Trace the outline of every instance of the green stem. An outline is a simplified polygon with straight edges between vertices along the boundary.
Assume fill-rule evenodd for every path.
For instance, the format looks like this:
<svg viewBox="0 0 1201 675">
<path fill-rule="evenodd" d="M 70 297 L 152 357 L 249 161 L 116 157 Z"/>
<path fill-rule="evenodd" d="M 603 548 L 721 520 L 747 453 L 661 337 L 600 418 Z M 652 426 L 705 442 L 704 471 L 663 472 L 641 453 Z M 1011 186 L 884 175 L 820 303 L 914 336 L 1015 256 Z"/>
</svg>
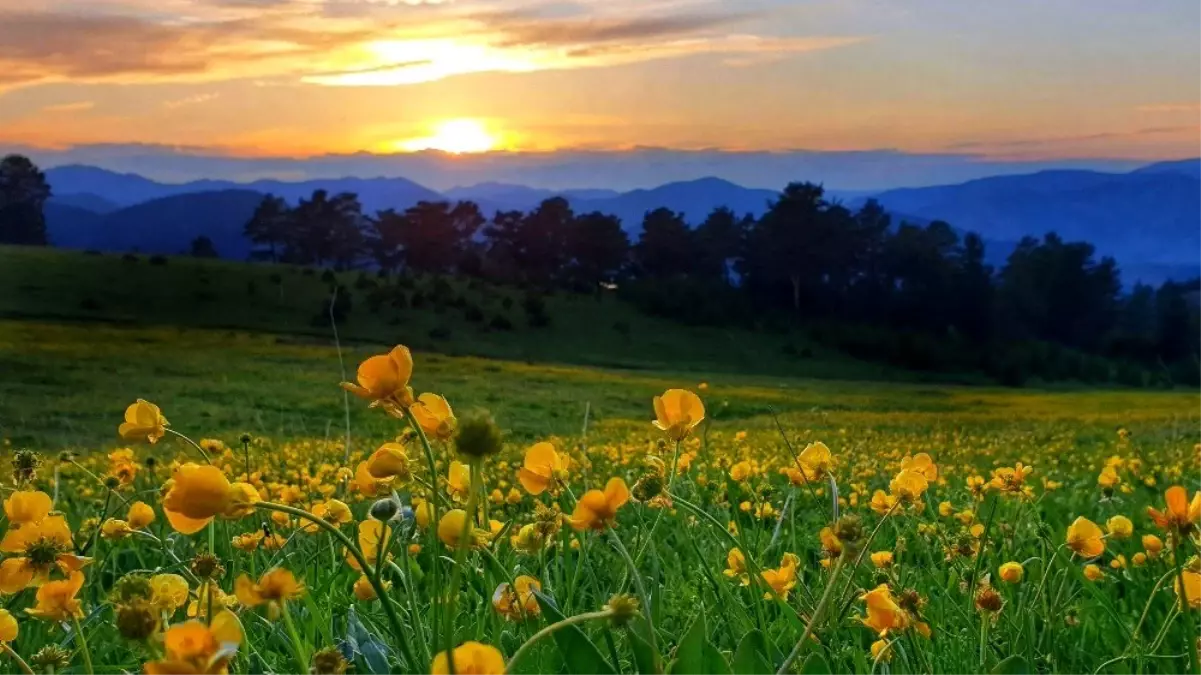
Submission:
<svg viewBox="0 0 1201 675">
<path fill-rule="evenodd" d="M 282 512 L 312 522 L 328 532 L 343 545 L 355 559 L 380 599 L 400 649 L 408 664 L 414 669 L 418 667 L 407 638 L 407 632 L 381 582 L 379 571 L 373 569 L 357 545 L 335 526 L 327 521 L 303 510 L 270 502 L 255 502 L 255 508 Z"/>
<path fill-rule="evenodd" d="M 303 646 L 301 642 L 286 602 L 285 600 L 280 607 L 282 616 L 293 647 L 298 669 L 296 672 L 301 673 L 308 672 L 308 660 Z"/>
<path fill-rule="evenodd" d="M 208 464 L 212 465 L 213 463 L 209 455 L 203 448 L 190 438 L 185 435 L 165 426 L 164 430 L 182 439 L 194 447 L 201 455 Z"/>
<path fill-rule="evenodd" d="M 88 675 L 94 675 L 95 672 L 93 667 L 91 654 L 78 617 L 73 617 L 73 624 L 80 648 L 83 654 Z"/>
<path fill-rule="evenodd" d="M 23 658 L 6 642 L 0 642 L 0 648 L 12 658 L 16 661 L 22 672 L 26 675 L 34 675 L 34 672 Z"/>
<path fill-rule="evenodd" d="M 989 540 L 988 535 L 995 512 L 1000 498 L 994 495 L 988 516 L 985 521 L 984 530 L 980 538 L 980 547 L 976 554 L 971 575 L 968 580 L 967 599 L 967 605 L 969 612 L 974 602 L 975 587 L 981 561 L 984 556 L 987 546 Z"/>
<path fill-rule="evenodd" d="M 458 598 L 460 591 L 459 586 L 467 551 L 470 547 L 474 532 L 477 500 L 482 484 L 480 459 L 473 459 L 470 465 L 471 479 L 463 526 L 455 552 L 455 565 L 452 571 L 449 586 L 450 597 L 445 618 L 445 637 L 446 653 L 452 655 L 448 660 L 451 675 L 455 675 L 455 667 L 453 662 L 455 615 Z"/>
<path fill-rule="evenodd" d="M 1199 643 L 1197 633 L 1192 615 L 1192 609 L 1187 601 L 1183 573 L 1183 565 L 1182 561 L 1184 553 L 1182 542 L 1183 536 L 1177 531 L 1174 537 L 1174 561 L 1178 586 L 1175 590 L 1177 598 L 1176 602 L 1185 618 L 1187 649 L 1191 673 L 1201 672 L 1201 653 L 1199 653 Z"/>
<path fill-rule="evenodd" d="M 644 615 L 648 625 L 648 636 L 652 652 L 656 658 L 656 665 L 658 665 L 658 655 L 657 640 L 652 616 L 653 614 L 649 596 L 644 583 L 628 551 L 619 537 L 611 527 L 608 532 L 615 548 L 626 563 L 640 598 Z"/>
<path fill-rule="evenodd" d="M 821 621 L 828 606 L 833 596 L 833 590 L 846 557 L 846 548 L 837 558 L 830 574 L 830 578 L 822 595 L 800 639 L 778 670 L 776 675 L 783 675 L 788 672 L 805 647 L 816 625 Z"/>
<path fill-rule="evenodd" d="M 988 628 L 990 620 L 988 612 L 981 612 L 981 626 L 979 636 L 979 672 L 985 672 L 986 664 L 988 633 Z"/>
<path fill-rule="evenodd" d="M 547 626 L 533 635 L 524 643 L 520 647 L 509 661 L 504 673 L 510 673 L 515 665 L 521 660 L 538 641 L 561 629 L 596 619 L 605 619 L 613 615 L 611 608 L 599 611 L 581 614 L 566 618 L 556 623 Z"/>
</svg>

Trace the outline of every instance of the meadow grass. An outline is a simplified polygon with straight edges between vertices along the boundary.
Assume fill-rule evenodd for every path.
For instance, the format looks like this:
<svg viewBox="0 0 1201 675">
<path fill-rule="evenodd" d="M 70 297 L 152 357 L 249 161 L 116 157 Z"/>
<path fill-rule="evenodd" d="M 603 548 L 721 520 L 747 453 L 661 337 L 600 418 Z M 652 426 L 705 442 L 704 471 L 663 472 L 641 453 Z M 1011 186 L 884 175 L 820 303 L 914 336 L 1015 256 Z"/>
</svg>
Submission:
<svg viewBox="0 0 1201 675">
<path fill-rule="evenodd" d="M 73 546 L 94 557 L 79 596 L 82 634 L 96 672 L 133 671 L 171 656 L 171 631 L 211 630 L 189 622 L 186 606 L 215 586 L 226 594 L 245 636 L 228 668 L 240 673 L 327 670 L 345 657 L 358 672 L 426 672 L 446 646 L 477 641 L 515 672 L 774 672 L 808 632 L 792 667 L 805 672 L 1179 672 L 1190 669 L 1189 611 L 1177 611 L 1169 550 L 1149 556 L 1141 535 L 1167 537 L 1144 512 L 1147 505 L 1163 507 L 1165 487 L 1180 482 L 1196 490 L 1199 397 L 1196 392 L 1035 391 L 553 365 L 415 352 L 414 387 L 444 395 L 465 420 L 475 406 L 490 409 L 503 431 L 504 448 L 480 462 L 478 493 L 451 466 L 467 459 L 451 441 L 432 440 L 429 468 L 421 444 L 406 423 L 350 397 L 350 447 L 345 446 L 345 404 L 338 350 L 321 340 L 227 330 L 5 320 L 0 323 L 0 427 L 8 456 L 32 448 L 45 460 L 33 480 L 20 485 L 52 493 L 74 532 Z M 253 483 L 262 499 L 305 513 L 327 513 L 333 497 L 350 505 L 350 521 L 332 527 L 370 553 L 362 532 L 373 500 L 393 493 L 405 508 L 379 566 L 390 608 L 355 594 L 356 572 L 336 536 L 265 505 L 247 516 L 217 520 L 194 536 L 172 531 L 159 500 L 173 462 L 203 462 L 195 448 L 172 434 L 149 446 L 116 436 L 124 408 L 137 397 L 157 402 L 175 430 L 202 442 L 224 475 Z M 63 645 L 68 663 L 55 672 L 85 672 L 85 652 L 72 627 L 26 617 L 22 611 L 44 604 L 31 587 L 4 600 L 21 625 L 13 649 L 37 667 L 47 645 Z M 120 580 L 139 575 L 180 574 L 187 592 L 144 639 L 129 639 L 137 602 L 113 597 Z M 652 426 L 651 398 L 675 386 L 699 392 L 706 418 L 678 447 Z M 1133 537 L 1107 536 L 1096 579 L 1064 545 L 1067 528 L 1080 515 L 1101 525 L 1121 514 L 1133 520 Z M 620 477 L 634 492 L 609 529 L 574 531 L 578 499 Z M 233 600 L 236 578 L 254 579 L 271 569 L 285 569 L 304 585 L 303 593 L 272 608 Z M 417 518 L 432 500 L 438 513 L 482 506 L 480 526 L 492 543 L 478 550 L 444 544 L 438 522 Z M 795 483 L 796 452 L 821 440 L 831 449 L 841 515 L 858 517 L 857 527 L 835 522 L 826 480 Z M 566 465 L 543 494 L 531 495 L 517 478 L 527 446 L 549 440 Z M 915 507 L 872 508 L 901 489 L 890 483 L 923 452 L 938 466 Z M 863 623 L 865 591 L 886 584 L 905 620 L 883 638 Z M 399 440 L 409 473 L 382 490 L 361 471 L 378 446 Z M 1019 462 L 1034 468 L 1023 493 L 971 490 L 968 479 Z M 497 588 L 523 575 L 538 579 L 543 596 L 523 595 L 527 614 L 503 615 L 494 604 Z M 158 517 L 144 532 L 96 535 L 99 523 L 123 518 L 134 499 L 149 503 Z M 622 592 L 643 596 L 638 616 L 618 626 L 605 609 Z M 850 551 L 856 540 L 865 554 L 838 561 L 819 533 L 837 526 Z M 191 570 L 211 551 L 225 569 L 208 587 Z M 1000 612 L 983 613 L 974 602 L 982 580 L 999 593 Z M 376 347 L 354 344 L 342 353 L 349 375 Z M 545 544 L 531 547 L 517 535 L 540 523 L 549 530 Z M 1008 561 L 1024 566 L 1022 583 L 1001 582 L 998 567 Z M 1180 541 L 1182 567 L 1197 550 L 1191 536 Z M 235 536 L 256 538 L 254 551 L 232 545 Z M 730 562 L 733 547 L 747 558 L 740 570 Z M 882 551 L 893 554 L 890 566 L 873 562 Z"/>
</svg>

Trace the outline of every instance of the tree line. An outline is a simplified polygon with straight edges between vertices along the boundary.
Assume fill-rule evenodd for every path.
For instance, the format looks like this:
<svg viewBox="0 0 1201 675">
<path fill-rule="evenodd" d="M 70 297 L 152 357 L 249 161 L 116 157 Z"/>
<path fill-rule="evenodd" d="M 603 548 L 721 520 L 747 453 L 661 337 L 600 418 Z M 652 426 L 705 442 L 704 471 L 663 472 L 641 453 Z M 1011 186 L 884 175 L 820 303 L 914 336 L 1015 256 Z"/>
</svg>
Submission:
<svg viewBox="0 0 1201 675">
<path fill-rule="evenodd" d="M 760 217 L 717 208 L 698 224 L 665 207 L 646 212 L 633 240 L 616 216 L 599 212 L 576 213 L 567 199 L 548 198 L 529 211 L 499 211 L 488 217 L 474 202 L 421 202 L 407 209 L 365 213 L 356 194 L 319 191 L 293 205 L 278 197 L 266 195 L 243 228 L 257 259 L 339 269 L 374 268 L 383 276 L 457 275 L 526 288 L 532 294 L 615 292 L 648 313 L 687 323 L 781 331 L 803 329 L 818 341 L 856 356 L 921 370 L 984 371 L 1014 385 L 1034 376 L 1095 381 L 1197 383 L 1200 379 L 1197 298 L 1200 282 L 1167 282 L 1156 288 L 1140 284 L 1123 294 L 1119 266 L 1086 242 L 1068 242 L 1053 233 L 1021 240 L 998 269 L 987 263 L 984 239 L 942 221 L 897 224 L 881 204 L 871 199 L 854 209 L 827 197 L 821 185 L 802 182 L 788 184 Z M 0 161 L 0 242 L 45 244 L 45 224 L 40 212 L 50 192 L 41 173 L 27 159 L 13 156 Z M 210 240 L 193 242 L 195 255 L 215 255 Z"/>
</svg>

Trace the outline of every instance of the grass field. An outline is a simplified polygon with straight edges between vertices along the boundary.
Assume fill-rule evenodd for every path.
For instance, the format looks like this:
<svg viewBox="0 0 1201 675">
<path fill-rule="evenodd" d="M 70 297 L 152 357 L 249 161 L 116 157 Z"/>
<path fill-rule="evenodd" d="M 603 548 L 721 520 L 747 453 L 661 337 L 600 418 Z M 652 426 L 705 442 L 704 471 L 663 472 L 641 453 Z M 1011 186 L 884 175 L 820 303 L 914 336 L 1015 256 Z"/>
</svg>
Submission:
<svg viewBox="0 0 1201 675">
<path fill-rule="evenodd" d="M 337 387 L 388 339 L 429 347 L 425 324 L 347 328 L 341 358 L 325 328 L 303 326 L 322 285 L 289 311 L 169 306 L 162 285 L 199 277 L 243 287 L 245 267 L 172 259 L 166 268 L 77 255 L 78 264 L 24 277 L 0 265 L 0 282 L 27 295 L 0 297 L 0 438 L 18 470 L 34 450 L 43 460 L 33 476 L 17 471 L 5 493 L 0 670 L 51 672 L 337 672 L 349 662 L 356 673 L 447 671 L 439 653 L 456 644 L 456 672 L 1021 672 L 1169 673 L 1197 670 L 1196 629 L 1201 597 L 1196 524 L 1201 506 L 1162 527 L 1148 515 L 1173 484 L 1197 491 L 1201 411 L 1198 392 L 1033 391 L 795 377 L 794 370 L 739 372 L 738 361 L 710 343 L 682 345 L 675 370 L 652 367 L 671 347 L 584 341 L 598 357 L 568 358 L 576 325 L 556 321 L 545 333 L 516 331 L 488 358 L 415 350 L 412 387 L 447 397 L 464 433 L 394 417 Z M 692 390 L 704 404 L 704 419 L 677 442 L 654 426 L 653 398 L 672 388 Z M 156 403 L 174 430 L 205 447 L 216 469 L 206 469 L 200 451 L 172 432 L 148 445 L 156 425 L 123 439 L 116 433 L 127 406 L 140 397 Z M 488 408 L 502 432 L 500 451 L 477 462 L 458 448 L 491 446 L 471 410 Z M 79 281 L 119 264 L 138 265 L 137 282 L 83 285 Z M 49 553 L 91 557 L 76 590 Z M 864 366 L 817 358 L 829 376 Z M 695 420 L 666 412 L 662 421 L 682 432 Z M 550 334 L 564 340 L 535 361 L 534 349 Z M 404 509 L 386 527 L 370 515 L 385 516 L 395 498 Z M 50 572 L 48 585 L 22 577 L 26 568 Z M 626 502 L 612 479 L 620 479 L 633 494 Z M 94 297 L 87 310 L 70 294 Z"/>
</svg>

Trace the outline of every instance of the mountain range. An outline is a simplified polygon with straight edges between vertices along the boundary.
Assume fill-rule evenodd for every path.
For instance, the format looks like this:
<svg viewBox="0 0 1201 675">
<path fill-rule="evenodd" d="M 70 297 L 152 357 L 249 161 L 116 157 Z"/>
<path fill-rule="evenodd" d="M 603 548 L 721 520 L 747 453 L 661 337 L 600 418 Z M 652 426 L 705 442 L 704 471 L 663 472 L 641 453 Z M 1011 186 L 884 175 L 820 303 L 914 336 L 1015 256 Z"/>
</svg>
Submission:
<svg viewBox="0 0 1201 675">
<path fill-rule="evenodd" d="M 602 189 L 548 190 L 521 185 L 489 182 L 437 192 L 405 178 L 391 177 L 293 181 L 265 180 L 243 183 L 221 180 L 163 183 L 135 174 L 119 173 L 92 166 L 72 165 L 49 169 L 46 173 L 54 195 L 45 207 L 51 244 L 70 248 L 171 253 L 185 251 L 196 236 L 209 236 L 223 257 L 244 259 L 251 248 L 240 232 L 264 194 L 273 194 L 293 203 L 317 190 L 356 193 L 368 214 L 386 208 L 402 210 L 422 200 L 473 200 L 488 215 L 497 210 L 529 210 L 545 199 L 560 194 L 579 212 L 600 211 L 618 216 L 635 237 L 646 211 L 662 206 L 679 212 L 695 226 L 715 207 L 726 206 L 738 213 L 762 214 L 778 192 L 751 188 L 713 177 L 621 192 Z M 1021 237 L 1055 231 L 1066 239 L 1091 241 L 1101 254 L 1117 257 L 1128 283 L 1138 279 L 1151 282 L 1197 275 L 1201 262 L 1201 158 L 1146 165 L 1125 174 L 1082 170 L 1053 170 L 985 178 L 955 184 L 864 193 L 831 192 L 831 196 L 853 208 L 873 196 L 900 221 L 923 223 L 940 218 L 959 230 L 979 232 L 989 245 L 990 261 L 999 264 Z"/>
</svg>

